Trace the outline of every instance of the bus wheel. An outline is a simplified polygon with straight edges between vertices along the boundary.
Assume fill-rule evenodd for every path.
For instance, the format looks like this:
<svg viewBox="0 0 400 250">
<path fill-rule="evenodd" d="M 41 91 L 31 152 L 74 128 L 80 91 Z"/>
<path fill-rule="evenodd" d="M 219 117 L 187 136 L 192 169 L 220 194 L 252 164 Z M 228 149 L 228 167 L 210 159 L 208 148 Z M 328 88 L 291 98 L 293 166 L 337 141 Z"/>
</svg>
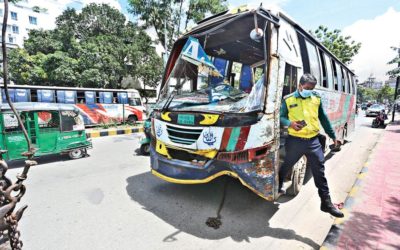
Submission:
<svg viewBox="0 0 400 250">
<path fill-rule="evenodd" d="M 138 120 L 136 116 L 134 115 L 130 115 L 129 117 L 128 115 L 127 122 L 132 124 L 136 124 L 137 120 Z"/>
<path fill-rule="evenodd" d="M 298 162 L 293 166 L 293 169 L 291 181 L 292 181 L 291 186 L 287 189 L 287 193 L 290 195 L 295 196 L 299 193 L 304 181 L 307 165 L 307 158 L 303 155 Z"/>
<path fill-rule="evenodd" d="M 84 155 L 84 153 L 82 149 L 74 149 L 70 151 L 69 152 L 69 157 L 72 159 L 78 159 L 83 157 Z"/>
</svg>

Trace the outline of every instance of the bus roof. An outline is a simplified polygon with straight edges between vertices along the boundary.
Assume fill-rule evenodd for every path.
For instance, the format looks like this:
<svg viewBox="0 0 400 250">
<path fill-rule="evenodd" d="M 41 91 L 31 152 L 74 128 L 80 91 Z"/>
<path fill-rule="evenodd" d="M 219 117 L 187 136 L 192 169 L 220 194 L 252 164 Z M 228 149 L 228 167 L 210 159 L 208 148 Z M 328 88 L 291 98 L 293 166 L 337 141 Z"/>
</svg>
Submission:
<svg viewBox="0 0 400 250">
<path fill-rule="evenodd" d="M 279 26 L 280 19 L 282 19 L 293 25 L 296 31 L 300 33 L 315 44 L 319 46 L 322 50 L 334 58 L 345 68 L 352 74 L 355 75 L 355 74 L 347 65 L 342 62 L 321 43 L 318 40 L 282 11 L 278 11 L 275 16 L 271 11 L 266 9 L 262 7 L 254 8 L 249 8 L 246 6 L 241 6 L 241 7 L 230 10 L 225 11 L 204 19 L 197 24 L 194 28 L 186 33 L 181 37 L 177 40 L 185 39 L 189 36 L 198 35 L 205 35 L 215 27 L 219 26 L 219 24 L 227 23 L 234 18 L 238 18 L 250 15 L 254 15 L 255 13 L 264 18 Z"/>
<path fill-rule="evenodd" d="M 30 85 L 10 85 L 7 87 L 11 88 L 26 89 L 39 89 L 58 90 L 66 90 L 85 91 L 95 91 L 114 92 L 133 92 L 138 93 L 138 90 L 134 89 L 113 89 L 95 88 L 91 88 L 71 87 L 48 86 Z M 0 87 L 3 88 L 3 86 Z"/>
<path fill-rule="evenodd" d="M 30 102 L 20 102 L 18 103 L 13 103 L 15 108 L 19 111 L 80 111 L 72 104 L 62 104 L 50 103 Z M 7 111 L 11 110 L 9 105 L 7 104 L 0 104 L 0 110 L 3 111 Z"/>
</svg>

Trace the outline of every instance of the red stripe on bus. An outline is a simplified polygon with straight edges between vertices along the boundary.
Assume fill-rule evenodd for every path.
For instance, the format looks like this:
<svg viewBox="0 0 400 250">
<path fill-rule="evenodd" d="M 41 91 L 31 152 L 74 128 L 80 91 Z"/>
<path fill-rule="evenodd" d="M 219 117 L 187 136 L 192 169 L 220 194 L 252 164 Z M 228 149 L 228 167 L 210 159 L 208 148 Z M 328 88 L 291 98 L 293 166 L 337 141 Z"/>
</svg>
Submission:
<svg viewBox="0 0 400 250">
<path fill-rule="evenodd" d="M 240 133 L 236 146 L 235 150 L 237 151 L 239 150 L 243 150 L 245 145 L 247 141 L 248 135 L 250 130 L 250 126 L 245 126 L 247 127 L 241 127 Z"/>
<path fill-rule="evenodd" d="M 224 149 L 225 151 L 228 144 L 232 129 L 233 128 L 225 128 L 223 133 L 220 149 L 224 151 Z"/>
</svg>

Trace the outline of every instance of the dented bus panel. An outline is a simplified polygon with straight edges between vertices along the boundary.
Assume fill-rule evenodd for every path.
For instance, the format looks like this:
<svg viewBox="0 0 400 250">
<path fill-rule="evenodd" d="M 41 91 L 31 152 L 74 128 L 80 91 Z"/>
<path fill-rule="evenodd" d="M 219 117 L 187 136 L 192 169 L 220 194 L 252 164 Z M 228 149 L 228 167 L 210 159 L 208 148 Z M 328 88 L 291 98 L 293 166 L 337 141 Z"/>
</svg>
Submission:
<svg viewBox="0 0 400 250">
<path fill-rule="evenodd" d="M 222 175 L 228 175 L 239 179 L 242 184 L 264 199 L 272 201 L 277 198 L 278 175 L 284 142 L 280 127 L 279 114 L 282 99 L 287 91 L 293 91 L 302 73 L 310 71 L 310 62 L 306 66 L 302 56 L 302 48 L 297 37 L 303 31 L 285 16 L 275 15 L 264 9 L 260 8 L 254 10 L 228 11 L 224 14 L 206 20 L 176 41 L 166 67 L 159 97 L 152 115 L 152 136 L 150 153 L 152 174 L 169 182 L 181 184 L 196 184 L 208 182 Z M 299 171 L 305 171 L 305 164 L 299 163 L 294 168 L 291 179 L 299 191 Z M 338 133 L 346 116 L 339 110 L 342 115 L 337 127 Z M 328 98 L 328 104 L 332 95 L 326 94 L 324 98 Z"/>
</svg>

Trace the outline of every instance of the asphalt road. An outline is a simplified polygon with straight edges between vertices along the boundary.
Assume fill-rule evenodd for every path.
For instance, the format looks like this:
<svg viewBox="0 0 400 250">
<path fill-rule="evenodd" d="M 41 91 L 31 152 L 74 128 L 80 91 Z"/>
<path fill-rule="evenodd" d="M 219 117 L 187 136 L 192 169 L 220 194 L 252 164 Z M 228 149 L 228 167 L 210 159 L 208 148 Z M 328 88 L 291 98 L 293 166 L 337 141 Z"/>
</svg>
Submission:
<svg viewBox="0 0 400 250">
<path fill-rule="evenodd" d="M 235 179 L 228 177 L 221 177 L 209 183 L 200 185 L 180 185 L 168 183 L 151 175 L 149 171 L 149 157 L 138 156 L 138 134 L 93 139 L 94 148 L 90 152 L 90 157 L 77 160 L 69 160 L 58 156 L 46 157 L 39 160 L 40 165 L 33 167 L 26 182 L 27 192 L 21 203 L 30 205 L 20 223 L 20 229 L 25 249 L 208 249 L 212 248 L 225 249 L 317 249 L 323 241 L 333 221 L 333 217 L 319 211 L 319 200 L 316 189 L 312 180 L 305 185 L 299 195 L 293 198 L 285 197 L 274 203 L 263 200 L 243 186 Z M 329 156 L 325 167 L 332 197 L 335 202 L 343 201 L 354 182 L 357 174 L 376 143 L 383 129 L 371 129 L 371 119 L 360 116 L 357 120 L 357 128 L 340 152 Z M 215 217 L 222 197 L 225 182 L 227 186 L 225 203 L 222 209 L 222 226 L 217 230 L 207 227 L 205 223 L 208 217 Z M 22 170 L 20 161 L 12 164 L 7 176 L 13 177 Z"/>
</svg>

